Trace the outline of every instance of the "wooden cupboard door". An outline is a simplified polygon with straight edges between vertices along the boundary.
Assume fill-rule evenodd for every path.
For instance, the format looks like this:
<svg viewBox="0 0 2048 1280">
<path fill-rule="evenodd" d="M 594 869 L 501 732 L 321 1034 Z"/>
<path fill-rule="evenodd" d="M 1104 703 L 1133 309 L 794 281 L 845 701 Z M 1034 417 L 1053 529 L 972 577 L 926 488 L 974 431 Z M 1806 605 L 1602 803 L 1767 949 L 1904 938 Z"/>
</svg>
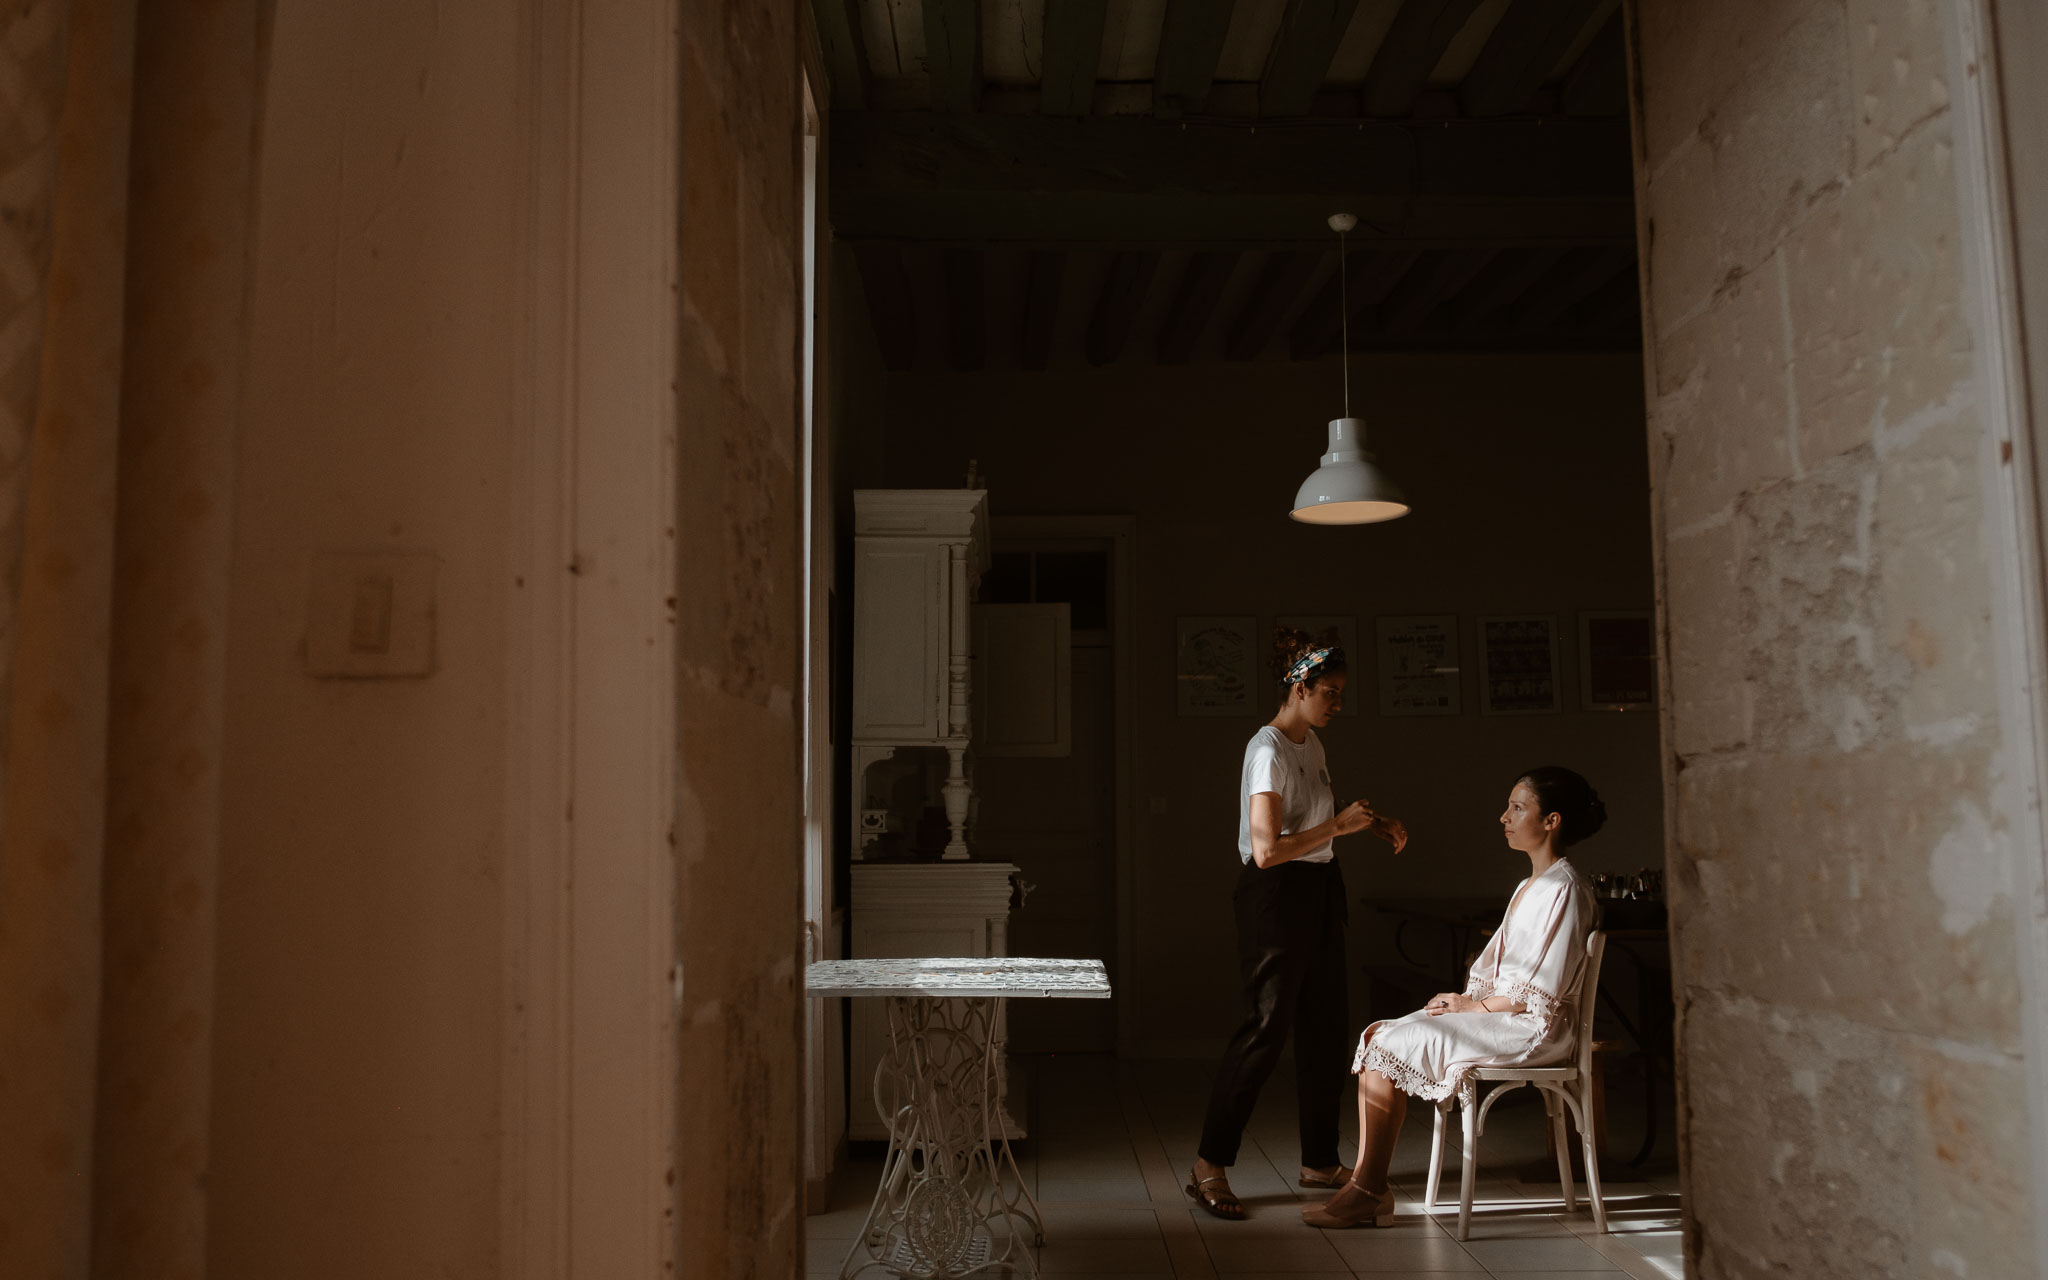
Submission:
<svg viewBox="0 0 2048 1280">
<path fill-rule="evenodd" d="M 946 642 L 949 605 L 946 578 L 948 555 L 944 545 L 893 545 L 877 540 L 858 547 L 855 589 L 853 736 L 855 741 L 934 741 L 944 737 Z"/>
</svg>

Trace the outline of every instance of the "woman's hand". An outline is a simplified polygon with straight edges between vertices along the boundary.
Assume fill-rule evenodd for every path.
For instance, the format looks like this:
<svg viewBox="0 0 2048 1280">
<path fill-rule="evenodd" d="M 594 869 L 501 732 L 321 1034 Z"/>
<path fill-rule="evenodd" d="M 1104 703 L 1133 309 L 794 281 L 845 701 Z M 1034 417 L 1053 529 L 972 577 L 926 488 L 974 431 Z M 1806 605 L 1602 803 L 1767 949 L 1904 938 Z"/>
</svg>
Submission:
<svg viewBox="0 0 2048 1280">
<path fill-rule="evenodd" d="M 1408 834 L 1404 824 L 1399 820 L 1375 815 L 1369 826 L 1372 832 L 1392 845 L 1394 853 L 1401 853 L 1408 841 Z"/>
<path fill-rule="evenodd" d="M 1447 1013 L 1487 1012 L 1483 1002 L 1458 993 L 1438 993 L 1424 1007 L 1424 1011 L 1432 1016 L 1437 1016 Z"/>
<path fill-rule="evenodd" d="M 1351 834 L 1372 826 L 1375 820 L 1375 816 L 1367 800 L 1359 800 L 1347 806 L 1336 814 L 1332 820 L 1333 826 L 1333 835 L 1339 836 Z"/>
</svg>

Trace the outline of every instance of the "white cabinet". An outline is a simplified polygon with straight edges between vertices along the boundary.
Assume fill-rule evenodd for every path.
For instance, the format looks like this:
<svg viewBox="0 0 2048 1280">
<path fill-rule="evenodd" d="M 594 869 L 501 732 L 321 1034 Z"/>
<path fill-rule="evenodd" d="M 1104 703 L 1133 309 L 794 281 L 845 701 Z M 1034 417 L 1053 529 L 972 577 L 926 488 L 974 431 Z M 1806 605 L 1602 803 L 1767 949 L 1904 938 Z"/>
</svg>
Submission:
<svg viewBox="0 0 2048 1280">
<path fill-rule="evenodd" d="M 972 788 L 967 758 L 971 728 L 970 632 L 975 591 L 988 564 L 986 492 L 979 489 L 954 490 L 860 490 L 854 494 L 855 532 L 852 728 L 852 788 L 856 812 L 851 846 L 858 861 L 879 832 L 860 821 L 860 811 L 886 807 L 890 797 L 878 793 L 870 768 L 907 747 L 942 748 L 948 756 L 942 793 L 949 834 L 942 858 L 951 861 L 967 860 Z"/>
</svg>

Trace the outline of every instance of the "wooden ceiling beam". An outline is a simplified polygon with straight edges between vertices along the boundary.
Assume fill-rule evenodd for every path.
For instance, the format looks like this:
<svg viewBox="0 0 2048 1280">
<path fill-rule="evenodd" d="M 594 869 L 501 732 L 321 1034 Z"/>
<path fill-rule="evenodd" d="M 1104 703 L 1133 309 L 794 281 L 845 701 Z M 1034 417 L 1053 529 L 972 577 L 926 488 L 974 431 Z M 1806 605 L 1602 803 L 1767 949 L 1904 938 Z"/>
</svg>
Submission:
<svg viewBox="0 0 2048 1280">
<path fill-rule="evenodd" d="M 1454 323 L 1456 327 L 1467 328 L 1475 327 L 1518 302 L 1540 278 L 1553 269 L 1569 250 L 1567 246 L 1550 245 L 1505 251 L 1460 302 Z"/>
<path fill-rule="evenodd" d="M 1126 344 L 1158 263 L 1159 254 L 1150 252 L 1124 252 L 1116 255 L 1104 280 L 1084 343 L 1085 354 L 1091 364 L 1101 366 L 1116 362 Z"/>
<path fill-rule="evenodd" d="M 941 255 L 941 266 L 950 310 L 948 337 L 949 363 L 955 371 L 970 372 L 982 369 L 985 357 L 985 290 L 983 256 L 981 252 L 964 248 L 947 248 Z"/>
<path fill-rule="evenodd" d="M 1361 329 L 1376 329 L 1394 332 L 1425 326 L 1433 313 L 1454 298 L 1480 274 L 1499 252 L 1497 248 L 1476 248 L 1464 250 L 1439 250 L 1426 265 L 1420 264 L 1405 275 L 1398 286 L 1375 308 L 1365 324 L 1353 323 L 1354 340 Z"/>
<path fill-rule="evenodd" d="M 1332 209 L 1349 209 L 1361 218 L 1358 240 L 1527 243 L 1551 240 L 1634 239 L 1633 182 L 1627 125 L 1619 121 L 1374 122 L 1238 127 L 1107 116 L 1067 119 L 1034 116 L 835 112 L 830 130 L 833 227 L 841 238 L 881 237 L 923 241 L 1174 244 L 1241 248 L 1317 237 Z"/>
<path fill-rule="evenodd" d="M 1240 255 L 1233 252 L 1201 252 L 1190 257 L 1172 306 L 1157 338 L 1156 359 L 1160 365 L 1180 365 L 1188 362 L 1201 335 L 1205 331 L 1226 286 L 1236 269 Z"/>
<path fill-rule="evenodd" d="M 943 113 L 972 113 L 979 110 L 982 84 L 981 6 L 979 0 L 922 0 L 922 12 L 932 111 Z"/>
<path fill-rule="evenodd" d="M 914 297 L 900 247 L 884 242 L 857 242 L 851 246 L 862 282 L 873 328 L 887 369 L 899 372 L 910 370 L 915 360 L 917 344 Z"/>
<path fill-rule="evenodd" d="M 870 69 L 857 0 L 812 0 L 813 17 L 823 54 L 830 89 L 829 100 L 833 110 L 860 110 L 868 106 Z"/>
<path fill-rule="evenodd" d="M 1607 284 L 1602 286 L 1569 312 L 1571 321 L 1590 329 L 1602 330 L 1640 323 L 1640 289 L 1636 271 L 1621 271 Z"/>
<path fill-rule="evenodd" d="M 1320 251 L 1284 250 L 1270 253 L 1259 277 L 1240 308 L 1227 339 L 1225 354 L 1229 360 L 1246 361 L 1256 359 L 1270 341 L 1286 314 L 1307 284 L 1324 255 Z"/>
<path fill-rule="evenodd" d="M 1452 41 L 1477 8 L 1480 0 L 1406 0 L 1387 32 L 1371 64 L 1360 96 L 1365 115 L 1377 117 L 1403 117 L 1411 114 L 1432 73 Z"/>
<path fill-rule="evenodd" d="M 1057 250 L 1037 250 L 1030 253 L 1024 313 L 1020 337 L 1020 363 L 1026 370 L 1041 371 L 1048 368 L 1068 254 Z"/>
<path fill-rule="evenodd" d="M 1511 310 L 1507 319 L 1510 327 L 1524 330 L 1537 329 L 1556 324 L 1575 306 L 1624 273 L 1633 276 L 1636 256 L 1632 246 L 1584 247 L 1571 252 L 1529 290 L 1523 302 Z"/>
<path fill-rule="evenodd" d="M 1331 62 L 1356 9 L 1357 0 L 1288 0 L 1267 58 L 1259 86 L 1259 114 L 1263 119 L 1306 116 L 1314 95 L 1326 80 Z"/>
<path fill-rule="evenodd" d="M 1571 47 L 1604 0 L 1515 0 L 1493 31 L 1458 90 L 1461 111 L 1468 117 L 1498 116 L 1525 112 L 1546 76 Z"/>
<path fill-rule="evenodd" d="M 1605 23 L 1566 76 L 1560 88 L 1559 107 L 1566 116 L 1580 118 L 1609 116 L 1624 113 L 1628 110 L 1626 53 L 1622 14 L 1618 12 Z"/>
<path fill-rule="evenodd" d="M 1153 114 L 1169 120 L 1201 111 L 1213 80 L 1233 13 L 1235 0 L 1169 0 L 1156 56 L 1153 83 Z"/>
<path fill-rule="evenodd" d="M 1383 300 L 1422 255 L 1420 251 L 1409 249 L 1375 251 L 1353 245 L 1345 280 L 1340 282 L 1335 273 L 1297 319 L 1290 335 L 1290 353 L 1295 360 L 1311 359 L 1340 348 L 1345 304 L 1347 297 L 1353 317 Z"/>
<path fill-rule="evenodd" d="M 1040 111 L 1051 116 L 1077 117 L 1092 114 L 1097 71 L 1100 63 L 1108 8 L 1097 0 L 1046 0 L 1043 21 L 1043 58 L 1040 89 Z"/>
</svg>

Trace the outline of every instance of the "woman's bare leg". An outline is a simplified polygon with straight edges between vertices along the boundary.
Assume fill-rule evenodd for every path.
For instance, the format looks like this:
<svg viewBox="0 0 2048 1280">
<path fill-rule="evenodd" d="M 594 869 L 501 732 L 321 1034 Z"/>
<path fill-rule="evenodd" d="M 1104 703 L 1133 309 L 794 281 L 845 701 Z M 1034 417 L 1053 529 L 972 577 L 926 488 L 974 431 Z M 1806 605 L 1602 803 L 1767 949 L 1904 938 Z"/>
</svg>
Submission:
<svg viewBox="0 0 2048 1280">
<path fill-rule="evenodd" d="M 1396 1140 L 1405 1116 L 1407 1097 L 1387 1076 L 1368 1068 L 1358 1075 L 1359 1122 L 1360 1140 L 1353 1181 L 1376 1194 L 1388 1188 L 1388 1173 Z"/>
</svg>

